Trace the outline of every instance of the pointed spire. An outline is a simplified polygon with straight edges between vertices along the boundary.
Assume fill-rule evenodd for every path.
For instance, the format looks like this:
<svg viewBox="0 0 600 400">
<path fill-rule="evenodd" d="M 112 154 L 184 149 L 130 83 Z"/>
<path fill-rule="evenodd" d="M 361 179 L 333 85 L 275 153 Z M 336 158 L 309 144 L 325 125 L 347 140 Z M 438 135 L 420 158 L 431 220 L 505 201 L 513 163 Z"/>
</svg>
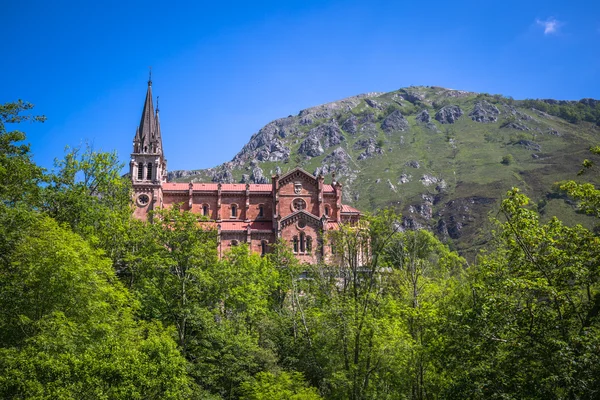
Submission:
<svg viewBox="0 0 600 400">
<path fill-rule="evenodd" d="M 153 142 L 155 141 L 156 129 L 156 121 L 154 113 L 154 109 L 152 99 L 152 93 L 151 80 L 149 80 L 148 85 L 147 92 L 143 109 L 140 123 L 136 137 L 139 137 L 140 145 L 139 153 L 153 152 Z"/>
<path fill-rule="evenodd" d="M 162 152 L 163 146 L 162 141 L 162 137 L 160 124 L 159 113 L 159 108 L 158 106 L 159 98 L 157 95 L 157 104 L 155 116 L 156 137 L 156 140 L 158 147 L 157 151 Z"/>
</svg>

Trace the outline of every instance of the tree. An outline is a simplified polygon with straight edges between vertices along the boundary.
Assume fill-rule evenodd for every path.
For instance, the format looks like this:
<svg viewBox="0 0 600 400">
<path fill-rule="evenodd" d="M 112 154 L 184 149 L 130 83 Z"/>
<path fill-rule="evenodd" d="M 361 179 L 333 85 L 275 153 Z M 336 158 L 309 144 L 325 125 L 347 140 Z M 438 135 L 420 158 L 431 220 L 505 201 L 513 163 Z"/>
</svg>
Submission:
<svg viewBox="0 0 600 400">
<path fill-rule="evenodd" d="M 470 279 L 471 293 L 456 319 L 458 328 L 455 332 L 451 367 L 454 381 L 446 397 L 496 398 L 596 398 L 600 392 L 597 377 L 599 373 L 600 327 L 598 317 L 600 239 L 580 226 L 567 227 L 555 218 L 545 224 L 540 224 L 537 213 L 527 208 L 529 199 L 514 188 L 502 204 L 501 211 L 507 220 L 500 227 L 495 250 L 481 258 Z"/>
<path fill-rule="evenodd" d="M 185 398 L 192 394 L 192 386 L 185 372 L 185 361 L 178 352 L 169 332 L 156 323 L 136 322 L 133 317 L 137 304 L 115 276 L 110 262 L 77 235 L 65 229 L 48 217 L 39 217 L 28 229 L 11 256 L 11 266 L 0 273 L 0 393 L 3 398 Z"/>
<path fill-rule="evenodd" d="M 32 109 L 33 105 L 19 100 L 18 102 L 4 104 L 0 105 L 0 264 L 8 264 L 11 252 L 20 237 L 21 228 L 31 223 L 33 215 L 30 211 L 39 205 L 39 184 L 44 181 L 43 169 L 39 167 L 32 161 L 29 145 L 21 143 L 25 140 L 25 133 L 16 130 L 12 131 L 6 131 L 6 124 L 17 123 L 27 121 L 42 122 L 46 119 L 42 116 L 20 115 L 24 112 Z"/>
<path fill-rule="evenodd" d="M 254 379 L 243 383 L 241 387 L 242 391 L 241 399 L 246 400 L 317 400 L 322 399 L 315 388 L 309 386 L 304 382 L 302 374 L 296 372 L 290 373 L 282 371 L 278 373 L 262 372 L 258 373 Z"/>
</svg>

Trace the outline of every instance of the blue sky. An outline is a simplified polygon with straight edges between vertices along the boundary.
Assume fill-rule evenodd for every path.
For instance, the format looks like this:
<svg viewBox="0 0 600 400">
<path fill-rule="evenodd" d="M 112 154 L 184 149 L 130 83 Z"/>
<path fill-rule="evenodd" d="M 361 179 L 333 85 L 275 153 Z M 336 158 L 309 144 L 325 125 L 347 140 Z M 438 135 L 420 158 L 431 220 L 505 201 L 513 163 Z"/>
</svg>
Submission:
<svg viewBox="0 0 600 400">
<path fill-rule="evenodd" d="M 76 146 L 88 140 L 101 150 L 117 150 L 122 161 L 128 162 L 132 139 L 139 121 L 148 77 L 148 66 L 152 66 L 154 95 L 160 96 L 161 124 L 169 170 L 211 167 L 231 159 L 253 134 L 273 119 L 297 113 L 301 109 L 361 93 L 375 91 L 390 91 L 411 85 L 433 85 L 526 98 L 580 99 L 586 97 L 600 98 L 600 1 L 467 1 L 463 2 L 339 1 L 167 2 L 59 1 L 12 1 L 3 3 L 0 21 L 3 55 L 0 65 L 0 103 L 22 99 L 36 104 L 35 112 L 48 116 L 47 123 L 19 126 L 27 133 L 37 163 L 51 169 L 54 158 L 62 156 L 65 145 Z"/>
</svg>

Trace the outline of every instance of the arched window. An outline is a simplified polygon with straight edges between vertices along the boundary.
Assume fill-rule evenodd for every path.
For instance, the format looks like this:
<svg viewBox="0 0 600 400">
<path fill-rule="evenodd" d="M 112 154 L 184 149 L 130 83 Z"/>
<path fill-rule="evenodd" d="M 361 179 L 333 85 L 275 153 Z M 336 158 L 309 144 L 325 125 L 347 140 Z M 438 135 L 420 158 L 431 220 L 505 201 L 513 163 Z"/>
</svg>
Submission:
<svg viewBox="0 0 600 400">
<path fill-rule="evenodd" d="M 205 203 L 202 207 L 202 214 L 205 216 L 209 216 L 209 206 L 206 204 Z"/>
<path fill-rule="evenodd" d="M 152 163 L 148 163 L 147 178 L 147 180 L 151 180 L 152 179 L 152 175 L 153 171 L 152 170 L 153 166 Z"/>
<path fill-rule="evenodd" d="M 325 206 L 325 214 L 328 218 L 330 213 L 329 207 L 330 206 Z"/>
<path fill-rule="evenodd" d="M 231 218 L 237 218 L 237 205 L 235 204 L 231 204 Z"/>
<path fill-rule="evenodd" d="M 259 207 L 258 217 L 264 217 L 264 205 L 261 204 L 257 207 Z"/>
<path fill-rule="evenodd" d="M 294 253 L 298 253 L 298 238 L 296 235 L 293 239 L 293 249 Z"/>
<path fill-rule="evenodd" d="M 267 242 L 266 240 L 262 240 L 261 243 L 261 256 L 265 256 L 267 251 Z"/>
<path fill-rule="evenodd" d="M 138 167 L 137 176 L 138 180 L 142 180 L 143 178 L 143 163 L 141 162 L 138 163 Z"/>
<path fill-rule="evenodd" d="M 306 239 L 306 251 L 310 253 L 311 251 L 312 253 L 312 238 L 311 236 L 307 236 Z"/>
<path fill-rule="evenodd" d="M 300 234 L 300 252 L 303 253 L 305 252 L 305 235 L 302 231 Z"/>
</svg>

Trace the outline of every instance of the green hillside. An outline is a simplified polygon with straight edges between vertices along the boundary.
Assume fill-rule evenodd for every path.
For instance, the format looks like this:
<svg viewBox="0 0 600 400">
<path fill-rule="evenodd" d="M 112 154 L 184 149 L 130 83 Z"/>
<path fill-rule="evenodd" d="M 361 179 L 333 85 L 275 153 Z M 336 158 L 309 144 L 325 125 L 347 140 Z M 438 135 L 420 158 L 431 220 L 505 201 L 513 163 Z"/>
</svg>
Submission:
<svg viewBox="0 0 600 400">
<path fill-rule="evenodd" d="M 230 162 L 205 170 L 172 172 L 169 178 L 178 181 L 269 182 L 272 174 L 299 166 L 311 172 L 322 173 L 330 181 L 333 171 L 344 186 L 344 201 L 367 212 L 390 206 L 403 213 L 406 228 L 423 227 L 431 229 L 443 240 L 463 252 L 472 251 L 488 239 L 480 234 L 490 215 L 497 212 L 500 197 L 514 185 L 538 202 L 543 216 L 548 218 L 555 214 L 568 223 L 594 224 L 594 220 L 575 212 L 574 204 L 554 190 L 553 184 L 558 181 L 575 178 L 590 146 L 600 141 L 600 102 L 590 99 L 578 101 L 536 100 L 514 100 L 508 97 L 433 87 L 410 87 L 387 93 L 368 93 L 300 111 L 298 115 L 276 120 L 263 127 Z M 588 180 L 597 181 L 597 177 L 585 176 Z"/>
</svg>

